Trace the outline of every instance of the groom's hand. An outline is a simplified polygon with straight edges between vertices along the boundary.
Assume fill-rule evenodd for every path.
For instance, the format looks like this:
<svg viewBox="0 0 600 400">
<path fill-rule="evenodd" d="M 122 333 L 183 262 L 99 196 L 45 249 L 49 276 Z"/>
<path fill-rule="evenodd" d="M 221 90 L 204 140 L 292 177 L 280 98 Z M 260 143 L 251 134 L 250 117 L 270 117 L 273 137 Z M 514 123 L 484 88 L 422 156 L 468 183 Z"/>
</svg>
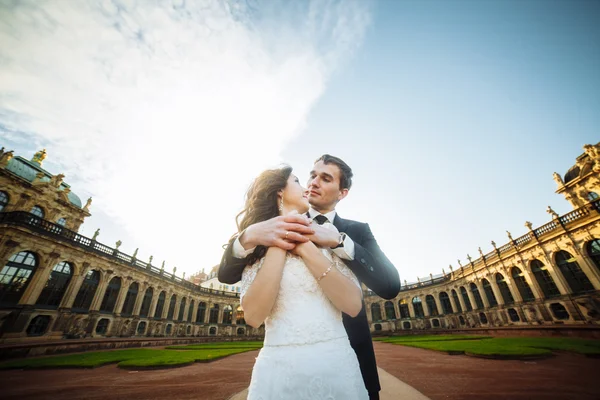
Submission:
<svg viewBox="0 0 600 400">
<path fill-rule="evenodd" d="M 304 235 L 311 235 L 315 233 L 313 228 L 310 224 L 310 219 L 304 215 L 295 213 L 288 215 L 275 217 L 271 219 L 251 225 L 243 232 L 239 239 L 241 244 L 245 249 L 249 249 L 259 245 L 270 247 L 275 246 L 285 250 L 293 250 L 297 243 L 303 243 L 309 241 L 309 237 Z"/>
<path fill-rule="evenodd" d="M 324 247 L 333 248 L 337 246 L 339 242 L 340 234 L 336 227 L 332 224 L 324 225 L 320 225 L 315 222 L 311 223 L 311 227 L 314 231 L 313 235 L 308 235 L 308 239 L 319 246 Z"/>
</svg>

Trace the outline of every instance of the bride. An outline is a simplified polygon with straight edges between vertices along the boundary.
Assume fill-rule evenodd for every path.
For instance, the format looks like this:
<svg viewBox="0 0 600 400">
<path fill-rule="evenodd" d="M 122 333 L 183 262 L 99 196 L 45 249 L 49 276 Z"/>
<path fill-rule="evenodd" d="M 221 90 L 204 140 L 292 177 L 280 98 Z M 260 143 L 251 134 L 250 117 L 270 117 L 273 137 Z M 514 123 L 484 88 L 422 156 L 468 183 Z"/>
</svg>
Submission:
<svg viewBox="0 0 600 400">
<path fill-rule="evenodd" d="M 342 320 L 342 312 L 354 317 L 362 308 L 362 293 L 358 280 L 342 261 L 328 248 L 320 248 L 309 241 L 298 245 L 290 252 L 274 247 L 258 246 L 250 256 L 242 277 L 241 302 L 246 323 L 256 328 L 265 323 L 265 340 L 252 372 L 248 400 L 293 399 L 363 400 L 368 398 L 355 353 L 350 344 Z M 240 233 L 252 224 L 290 213 L 306 213 L 310 207 L 305 192 L 289 166 L 263 172 L 253 183 L 248 191 L 244 210 L 237 217 Z"/>
</svg>

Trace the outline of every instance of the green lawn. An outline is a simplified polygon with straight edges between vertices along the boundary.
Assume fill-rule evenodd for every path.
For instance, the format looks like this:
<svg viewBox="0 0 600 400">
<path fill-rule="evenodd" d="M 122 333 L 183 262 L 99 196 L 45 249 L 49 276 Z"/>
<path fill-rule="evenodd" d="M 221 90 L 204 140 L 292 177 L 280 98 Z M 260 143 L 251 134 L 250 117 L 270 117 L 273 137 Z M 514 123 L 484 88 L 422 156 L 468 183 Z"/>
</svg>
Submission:
<svg viewBox="0 0 600 400">
<path fill-rule="evenodd" d="M 155 368 L 187 365 L 196 362 L 205 362 L 248 351 L 257 350 L 257 346 L 231 346 L 218 348 L 212 347 L 186 351 L 181 351 L 143 348 L 86 353 L 15 360 L 0 363 L 0 369 L 23 369 L 46 368 L 92 368 L 114 363 L 123 368 Z"/>
<path fill-rule="evenodd" d="M 202 343 L 189 345 L 185 345 L 167 346 L 166 349 L 177 350 L 194 350 L 217 349 L 239 349 L 243 348 L 252 349 L 258 349 L 263 346 L 263 342 L 259 341 L 250 341 L 246 342 L 226 342 L 206 343 Z"/>
<path fill-rule="evenodd" d="M 452 353 L 464 353 L 482 356 L 489 356 L 501 358 L 522 358 L 534 356 L 549 356 L 554 351 L 568 351 L 590 356 L 600 355 L 600 341 L 574 338 L 513 338 L 507 337 L 495 338 L 459 335 L 441 335 L 437 337 L 431 335 L 427 336 L 400 336 L 385 338 L 382 342 Z"/>
</svg>

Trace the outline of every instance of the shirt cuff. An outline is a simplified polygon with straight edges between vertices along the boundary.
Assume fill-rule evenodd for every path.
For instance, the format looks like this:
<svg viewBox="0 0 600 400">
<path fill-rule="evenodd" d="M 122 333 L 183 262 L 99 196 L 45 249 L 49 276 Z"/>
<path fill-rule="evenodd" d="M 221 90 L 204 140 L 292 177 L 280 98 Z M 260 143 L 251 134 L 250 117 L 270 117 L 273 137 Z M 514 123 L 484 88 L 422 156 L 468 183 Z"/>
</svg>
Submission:
<svg viewBox="0 0 600 400">
<path fill-rule="evenodd" d="M 243 259 L 247 257 L 249 255 L 253 253 L 256 248 L 256 247 L 246 250 L 241 244 L 239 240 L 239 235 L 235 240 L 233 244 L 232 255 L 236 258 Z"/>
<path fill-rule="evenodd" d="M 332 250 L 336 255 L 342 259 L 353 261 L 354 260 L 355 252 L 355 248 L 354 243 L 351 238 L 346 234 L 343 243 L 343 245 L 339 247 Z"/>
</svg>

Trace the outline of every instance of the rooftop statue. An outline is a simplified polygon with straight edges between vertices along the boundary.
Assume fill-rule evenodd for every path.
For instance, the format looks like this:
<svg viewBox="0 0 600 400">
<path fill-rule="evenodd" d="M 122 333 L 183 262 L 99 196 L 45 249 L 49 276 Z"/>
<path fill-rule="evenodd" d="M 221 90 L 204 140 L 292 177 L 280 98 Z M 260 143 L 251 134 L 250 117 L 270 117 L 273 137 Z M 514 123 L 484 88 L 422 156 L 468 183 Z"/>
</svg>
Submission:
<svg viewBox="0 0 600 400">
<path fill-rule="evenodd" d="M 47 156 L 46 150 L 44 148 L 43 150 L 36 152 L 33 157 L 31 161 L 37 163 L 41 165 L 44 160 Z"/>
</svg>

